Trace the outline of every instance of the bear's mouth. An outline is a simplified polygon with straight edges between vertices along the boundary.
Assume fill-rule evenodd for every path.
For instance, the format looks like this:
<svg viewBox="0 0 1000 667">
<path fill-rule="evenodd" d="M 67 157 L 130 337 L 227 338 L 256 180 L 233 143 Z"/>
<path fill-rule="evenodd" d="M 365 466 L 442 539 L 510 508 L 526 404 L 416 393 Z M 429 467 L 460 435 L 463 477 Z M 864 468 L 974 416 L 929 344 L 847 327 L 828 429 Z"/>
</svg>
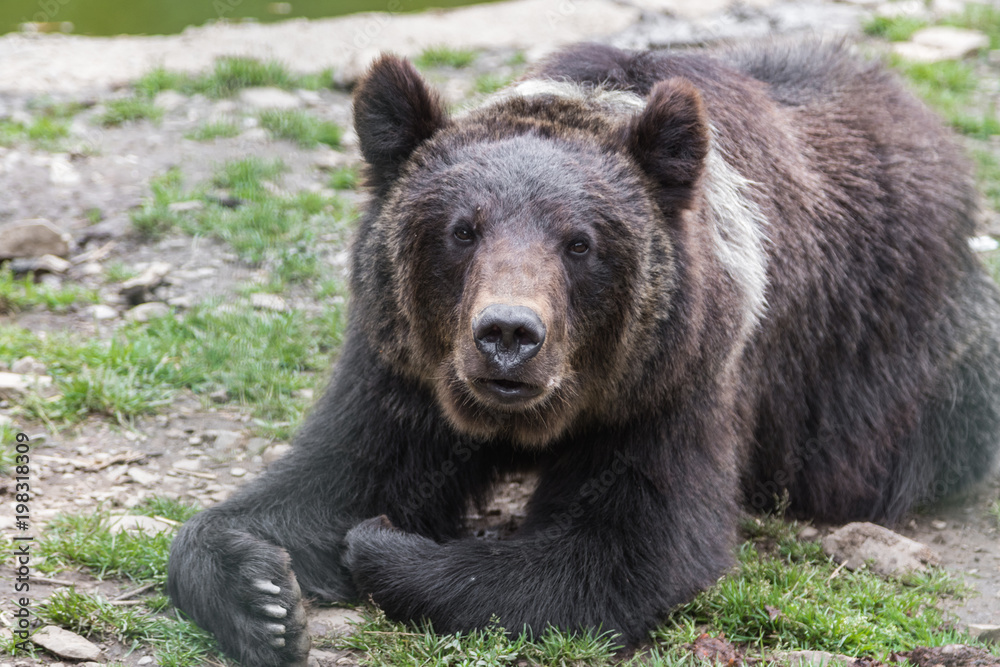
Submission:
<svg viewBox="0 0 1000 667">
<path fill-rule="evenodd" d="M 507 379 L 477 378 L 470 382 L 477 393 L 484 394 L 489 398 L 504 404 L 510 405 L 529 401 L 543 393 L 544 388 L 540 386 Z"/>
</svg>

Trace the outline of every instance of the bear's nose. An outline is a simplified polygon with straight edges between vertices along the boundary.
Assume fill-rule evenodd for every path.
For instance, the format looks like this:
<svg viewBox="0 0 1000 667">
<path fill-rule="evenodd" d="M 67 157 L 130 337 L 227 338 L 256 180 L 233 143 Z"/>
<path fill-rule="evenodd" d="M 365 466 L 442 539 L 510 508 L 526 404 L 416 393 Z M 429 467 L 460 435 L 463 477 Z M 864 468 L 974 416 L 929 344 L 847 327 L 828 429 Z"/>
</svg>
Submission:
<svg viewBox="0 0 1000 667">
<path fill-rule="evenodd" d="M 500 304 L 494 304 L 483 309 L 473 321 L 472 326 L 476 346 L 483 355 L 504 371 L 509 370 L 527 361 L 536 355 L 544 342 L 546 331 L 544 324 L 535 312 L 529 307 Z"/>
</svg>

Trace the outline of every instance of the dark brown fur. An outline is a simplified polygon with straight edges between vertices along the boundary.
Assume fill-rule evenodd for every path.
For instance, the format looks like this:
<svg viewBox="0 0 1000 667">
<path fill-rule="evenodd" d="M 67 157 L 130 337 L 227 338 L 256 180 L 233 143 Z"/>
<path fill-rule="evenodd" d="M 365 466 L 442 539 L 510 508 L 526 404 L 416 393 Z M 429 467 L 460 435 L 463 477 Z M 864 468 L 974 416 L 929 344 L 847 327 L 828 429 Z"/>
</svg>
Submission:
<svg viewBox="0 0 1000 667">
<path fill-rule="evenodd" d="M 261 608 L 270 599 L 302 618 L 295 578 L 306 595 L 337 600 L 370 596 L 394 619 L 430 618 L 439 632 L 485 627 L 495 616 L 509 630 L 602 628 L 635 645 L 667 611 L 714 581 L 730 562 L 739 502 L 763 509 L 786 493 L 793 514 L 829 521 L 864 519 L 892 523 L 915 504 L 933 501 L 986 473 L 995 460 L 1000 419 L 1000 296 L 968 247 L 975 197 L 967 163 L 940 123 L 881 67 L 858 61 L 840 46 L 757 47 L 709 55 L 636 53 L 587 44 L 555 54 L 509 93 L 453 119 L 408 63 L 387 55 L 376 63 L 355 94 L 356 125 L 374 193 L 354 250 L 351 324 L 333 382 L 304 427 L 290 456 L 233 499 L 194 518 L 177 536 L 169 569 L 173 600 L 216 634 L 227 651 L 250 665 L 290 664 L 303 658 L 303 635 L 296 619 L 275 644 Z M 515 538 L 490 543 L 462 536 L 462 517 L 469 502 L 481 503 L 503 472 L 536 468 L 540 481 Z M 251 583 L 270 580 L 281 590 L 268 597 Z"/>
</svg>

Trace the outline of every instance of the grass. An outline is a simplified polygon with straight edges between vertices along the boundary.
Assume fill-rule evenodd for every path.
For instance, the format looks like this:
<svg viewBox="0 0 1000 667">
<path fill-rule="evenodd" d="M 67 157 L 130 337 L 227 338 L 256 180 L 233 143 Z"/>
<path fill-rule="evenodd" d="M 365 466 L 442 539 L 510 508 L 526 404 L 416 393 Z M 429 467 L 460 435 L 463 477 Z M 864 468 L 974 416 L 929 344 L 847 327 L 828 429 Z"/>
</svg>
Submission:
<svg viewBox="0 0 1000 667">
<path fill-rule="evenodd" d="M 499 90 L 510 84 L 514 77 L 487 73 L 477 77 L 474 83 L 474 89 L 477 93 L 484 94 L 490 94 Z"/>
<path fill-rule="evenodd" d="M 962 596 L 966 590 L 940 570 L 899 580 L 886 580 L 862 569 L 854 572 L 841 569 L 823 554 L 819 543 L 799 541 L 794 537 L 797 527 L 772 518 L 765 520 L 738 552 L 739 572 L 727 577 L 674 613 L 654 637 L 663 645 L 672 646 L 691 641 L 702 632 L 725 635 L 728 641 L 743 644 L 754 650 L 819 650 L 848 655 L 885 659 L 891 653 L 916 647 L 961 643 L 967 638 L 949 627 L 937 604 L 941 596 Z"/>
<path fill-rule="evenodd" d="M 259 117 L 262 126 L 270 132 L 276 138 L 292 141 L 307 149 L 323 144 L 333 147 L 338 147 L 344 130 L 334 123 L 320 119 L 306 112 L 295 110 L 273 110 L 263 112 Z"/>
<path fill-rule="evenodd" d="M 25 310 L 40 307 L 55 311 L 64 311 L 70 306 L 83 303 L 95 303 L 99 300 L 96 292 L 71 283 L 56 287 L 34 281 L 34 276 L 30 274 L 22 278 L 16 278 L 9 267 L 5 266 L 0 269 L 0 314 Z"/>
<path fill-rule="evenodd" d="M 997 118 L 993 104 L 977 105 L 977 96 L 979 82 L 973 67 L 965 62 L 947 61 L 935 63 L 910 63 L 897 59 L 893 63 L 909 82 L 916 93 L 945 117 L 949 124 L 958 131 L 973 138 L 984 139 L 1000 134 L 1000 122 Z"/>
<path fill-rule="evenodd" d="M 17 430 L 15 427 L 9 424 L 0 424 L 0 475 L 5 476 L 14 468 L 17 453 L 15 449 Z"/>
<path fill-rule="evenodd" d="M 281 161 L 249 158 L 223 164 L 208 185 L 220 196 L 208 195 L 203 191 L 185 192 L 178 171 L 171 171 L 151 181 L 152 197 L 133 213 L 133 225 L 142 235 L 155 238 L 176 229 L 195 235 L 212 237 L 231 245 L 243 261 L 268 268 L 279 289 L 287 283 L 298 283 L 321 278 L 323 270 L 321 256 L 322 242 L 337 236 L 344 241 L 355 212 L 342 200 L 311 192 L 281 194 L 273 184 L 287 169 Z M 170 203 L 204 197 L 206 204 L 203 210 L 183 213 L 171 210 Z"/>
<path fill-rule="evenodd" d="M 141 120 L 149 120 L 157 123 L 162 117 L 163 110 L 155 105 L 150 99 L 140 95 L 133 96 L 111 100 L 106 102 L 104 111 L 97 119 L 100 124 L 106 127 L 113 127 Z"/>
<path fill-rule="evenodd" d="M 61 149 L 62 141 L 68 137 L 71 118 L 85 107 L 78 103 L 49 103 L 43 102 L 28 105 L 32 115 L 30 122 L 7 119 L 0 119 L 0 146 L 8 147 L 23 144 L 29 144 L 38 149 L 52 151 Z"/>
<path fill-rule="evenodd" d="M 989 515 L 992 516 L 996 523 L 998 528 L 1000 528 L 1000 498 L 999 498 L 993 502 L 988 510 Z"/>
<path fill-rule="evenodd" d="M 237 136 L 241 133 L 241 129 L 236 123 L 229 121 L 222 120 L 204 123 L 195 130 L 185 135 L 189 139 L 205 142 L 220 138 L 232 138 Z"/>
<path fill-rule="evenodd" d="M 258 312 L 245 305 L 202 304 L 191 309 L 183 319 L 167 316 L 145 324 L 131 323 L 120 328 L 109 341 L 87 340 L 65 332 L 41 336 L 14 325 L 0 325 L 0 359 L 9 362 L 30 354 L 48 367 L 58 394 L 45 400 L 29 395 L 19 408 L 30 416 L 49 422 L 74 422 L 93 414 L 109 416 L 121 421 L 168 406 L 180 390 L 189 389 L 203 396 L 224 388 L 231 400 L 249 408 L 262 427 L 283 435 L 289 434 L 303 413 L 307 403 L 296 395 L 297 390 L 314 387 L 339 345 L 345 322 L 344 305 L 330 302 L 320 315 L 309 316 L 297 311 L 282 313 Z"/>
<path fill-rule="evenodd" d="M 417 67 L 424 69 L 439 67 L 464 68 L 472 64 L 478 58 L 478 52 L 474 50 L 453 48 L 442 45 L 428 48 L 421 52 L 414 60 Z"/>
<path fill-rule="evenodd" d="M 211 71 L 199 74 L 186 74 L 159 68 L 152 70 L 133 84 L 137 94 L 148 99 L 165 90 L 177 90 L 187 95 L 202 94 L 214 99 L 229 97 L 248 87 L 276 87 L 288 90 L 301 88 L 315 90 L 333 87 L 333 71 L 328 69 L 317 73 L 301 75 L 292 74 L 282 63 L 275 61 L 266 61 L 245 57 L 225 57 L 217 59 Z"/>
<path fill-rule="evenodd" d="M 922 18 L 907 16 L 888 17 L 884 16 L 873 16 L 863 26 L 864 33 L 870 36 L 882 38 L 894 42 L 907 41 L 918 30 L 927 26 L 927 22 Z"/>
<path fill-rule="evenodd" d="M 955 16 L 947 18 L 942 22 L 948 25 L 981 31 L 990 37 L 990 50 L 1000 49 L 1000 8 L 987 4 L 967 3 L 963 12 Z"/>
<path fill-rule="evenodd" d="M 329 187 L 336 190 L 352 190 L 360 186 L 361 178 L 360 172 L 357 167 L 345 166 L 332 171 L 328 180 Z"/>
</svg>

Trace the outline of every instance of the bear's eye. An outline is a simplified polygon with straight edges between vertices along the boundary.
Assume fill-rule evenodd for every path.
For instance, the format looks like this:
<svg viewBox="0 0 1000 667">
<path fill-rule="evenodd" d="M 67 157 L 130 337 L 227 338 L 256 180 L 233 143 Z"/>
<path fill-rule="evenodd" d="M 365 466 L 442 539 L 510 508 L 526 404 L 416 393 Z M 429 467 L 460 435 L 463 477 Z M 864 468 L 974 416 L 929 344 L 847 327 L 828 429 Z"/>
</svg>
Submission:
<svg viewBox="0 0 1000 667">
<path fill-rule="evenodd" d="M 454 231 L 454 235 L 456 239 L 464 243 L 471 242 L 474 238 L 474 232 L 468 227 L 463 225 L 458 227 Z"/>
<path fill-rule="evenodd" d="M 586 241 L 582 240 L 578 240 L 571 242 L 568 246 L 568 251 L 574 254 L 581 255 L 587 253 L 589 249 L 589 245 Z"/>
</svg>

